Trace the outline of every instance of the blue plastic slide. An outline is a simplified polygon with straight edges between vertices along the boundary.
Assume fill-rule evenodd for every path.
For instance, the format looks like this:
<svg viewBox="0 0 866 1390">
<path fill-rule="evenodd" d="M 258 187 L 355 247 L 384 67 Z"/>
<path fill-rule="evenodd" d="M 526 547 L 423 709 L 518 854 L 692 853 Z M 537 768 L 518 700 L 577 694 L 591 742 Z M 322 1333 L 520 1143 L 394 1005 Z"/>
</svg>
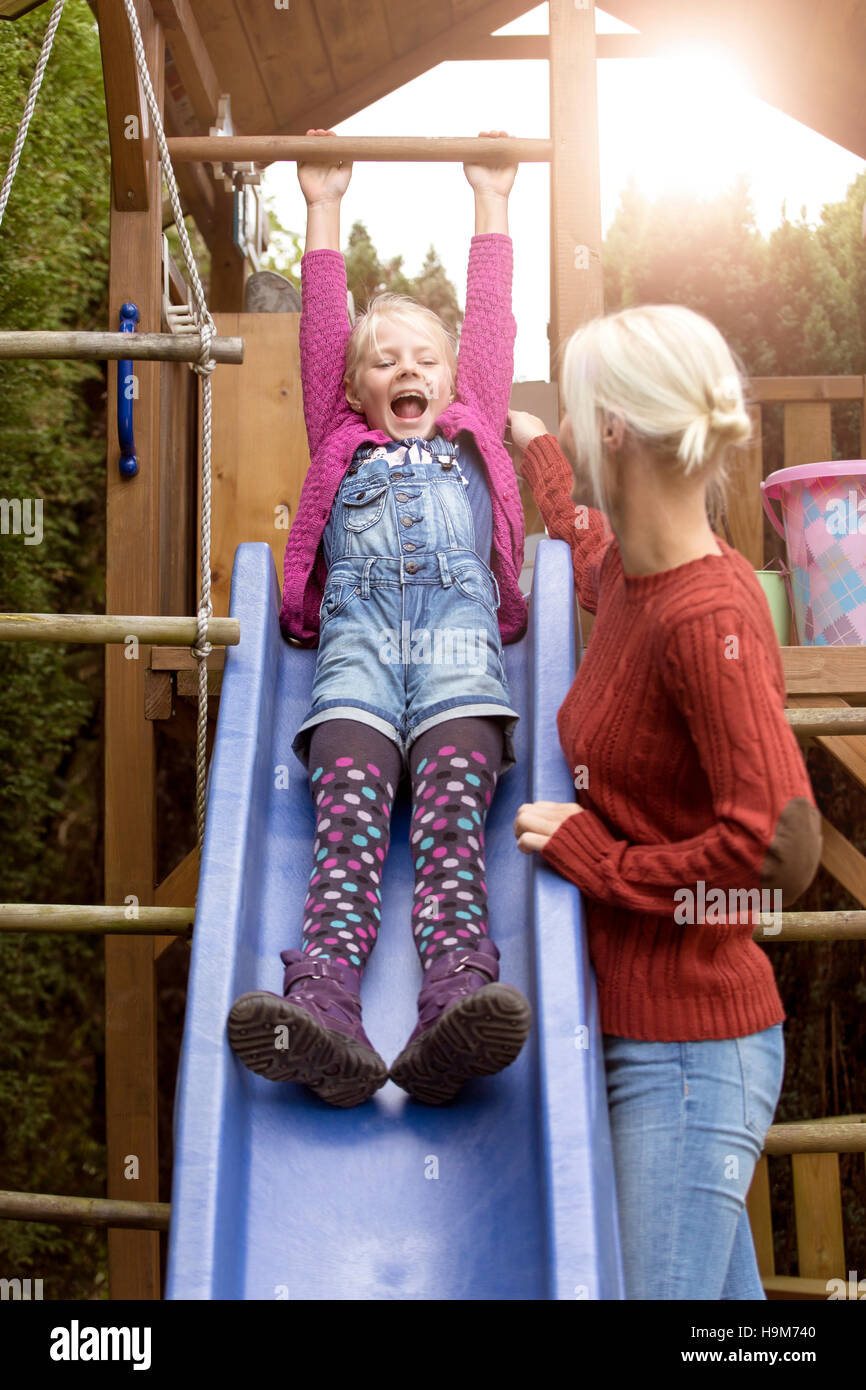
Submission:
<svg viewBox="0 0 866 1390">
<path fill-rule="evenodd" d="M 285 643 L 278 626 L 280 598 L 271 548 L 259 542 L 239 545 L 232 577 L 231 614 L 240 620 L 241 644 L 227 649 L 218 725 L 208 783 L 207 815 L 175 1111 L 175 1152 L 167 1288 L 168 1299 L 435 1300 L 615 1299 L 624 1297 L 607 1104 L 595 987 L 587 952 L 578 890 L 539 859 L 517 850 L 512 821 L 524 801 L 574 801 L 574 787 L 557 739 L 555 716 L 574 674 L 573 581 L 569 549 L 559 540 L 539 544 L 528 634 L 505 649 L 507 677 L 521 719 L 516 731 L 517 765 L 500 779 L 486 829 L 491 934 L 501 949 L 501 978 L 524 991 L 534 1010 L 533 1030 L 517 1062 L 497 1076 L 472 1080 L 446 1108 L 424 1106 L 389 1082 L 366 1105 L 346 1110 L 330 1107 L 298 1084 L 276 1084 L 245 1069 L 226 1042 L 226 1019 L 235 996 L 257 987 L 282 992 L 281 949 L 299 946 L 311 863 L 315 818 L 305 770 L 290 749 L 308 704 L 317 653 Z M 414 1028 L 421 973 L 409 928 L 414 880 L 408 841 L 408 778 L 396 798 L 383 881 L 382 927 L 362 985 L 365 1028 L 374 1045 L 390 1063 Z"/>
</svg>

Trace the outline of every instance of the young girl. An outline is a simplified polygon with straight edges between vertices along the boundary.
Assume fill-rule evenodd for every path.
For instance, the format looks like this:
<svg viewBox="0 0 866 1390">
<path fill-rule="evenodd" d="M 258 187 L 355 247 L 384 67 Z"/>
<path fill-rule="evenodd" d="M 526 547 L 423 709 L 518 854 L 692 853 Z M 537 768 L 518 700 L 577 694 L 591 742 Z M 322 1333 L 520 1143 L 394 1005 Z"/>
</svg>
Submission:
<svg viewBox="0 0 866 1390">
<path fill-rule="evenodd" d="M 411 921 L 424 975 L 417 1026 L 390 1071 L 391 1079 L 419 1099 L 436 1105 L 451 1099 L 470 1076 L 495 1073 L 515 1060 L 529 1031 L 531 1012 L 520 991 L 498 982 L 498 949 L 488 935 L 483 826 L 500 776 L 514 764 L 513 730 L 517 722 L 503 666 L 502 645 L 525 631 L 527 610 L 517 582 L 523 559 L 523 513 L 513 467 L 502 442 L 511 386 L 515 325 L 510 306 L 512 247 L 507 232 L 507 203 L 517 166 L 463 165 L 476 202 L 459 364 L 449 332 L 435 314 L 402 296 L 379 295 L 349 331 L 345 264 L 339 250 L 339 207 L 351 176 L 351 163 L 298 165 L 308 210 L 300 337 L 304 406 L 311 460 L 286 550 L 281 629 L 290 640 L 319 647 L 310 708 L 292 747 L 309 772 L 317 825 L 301 949 L 285 949 L 283 995 L 254 990 L 235 1001 L 227 1024 L 231 1045 L 245 1065 L 275 1081 L 302 1081 L 331 1104 L 346 1107 L 366 1101 L 390 1075 L 361 1026 L 360 979 L 377 937 L 381 913 L 381 878 L 395 793 L 405 766 L 412 780 L 411 842 L 417 879 Z M 288 1024 L 289 1048 L 276 1049 L 277 1025 Z"/>
<path fill-rule="evenodd" d="M 585 894 L 590 951 L 598 987 L 627 1297 L 631 1299 L 763 1299 L 745 1201 L 782 1086 L 784 1013 L 770 960 L 754 939 L 756 903 L 786 906 L 807 889 L 821 853 L 820 819 L 800 749 L 784 715 L 784 673 L 769 611 L 748 560 L 713 534 L 707 519 L 707 492 L 721 485 L 727 446 L 746 440 L 750 431 L 739 374 L 726 343 L 710 322 L 680 305 L 638 307 L 591 321 L 572 336 L 563 359 L 561 440 L 574 462 L 576 475 L 540 419 L 512 411 L 511 428 L 528 481 L 551 535 L 570 543 L 579 602 L 596 616 L 586 655 L 557 718 L 560 738 L 581 802 L 522 805 L 513 826 L 521 851 L 537 852 Z"/>
</svg>

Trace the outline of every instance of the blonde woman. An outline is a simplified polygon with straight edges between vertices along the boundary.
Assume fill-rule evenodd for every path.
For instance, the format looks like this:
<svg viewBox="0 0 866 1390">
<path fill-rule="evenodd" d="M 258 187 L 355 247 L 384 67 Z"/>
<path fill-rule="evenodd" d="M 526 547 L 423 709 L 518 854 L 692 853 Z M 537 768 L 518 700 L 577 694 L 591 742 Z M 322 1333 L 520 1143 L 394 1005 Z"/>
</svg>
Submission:
<svg viewBox="0 0 866 1390">
<path fill-rule="evenodd" d="M 557 444 L 539 418 L 511 411 L 512 436 L 550 535 L 570 544 L 579 603 L 596 615 L 590 643 L 557 719 L 560 742 L 574 777 L 578 802 L 523 804 L 513 826 L 520 851 L 539 854 L 584 894 L 589 945 L 598 987 L 627 1297 L 633 1299 L 763 1299 L 745 1205 L 747 1191 L 779 1098 L 784 1068 L 783 1008 L 761 935 L 778 931 L 776 922 L 757 916 L 791 904 L 812 881 L 821 851 L 820 820 L 801 753 L 785 717 L 783 668 L 766 601 L 747 559 L 712 533 L 707 502 L 723 488 L 729 451 L 750 435 L 740 372 L 723 338 L 709 321 L 680 305 L 649 305 L 594 319 L 573 335 L 564 354 L 561 389 L 565 412 Z"/>
</svg>

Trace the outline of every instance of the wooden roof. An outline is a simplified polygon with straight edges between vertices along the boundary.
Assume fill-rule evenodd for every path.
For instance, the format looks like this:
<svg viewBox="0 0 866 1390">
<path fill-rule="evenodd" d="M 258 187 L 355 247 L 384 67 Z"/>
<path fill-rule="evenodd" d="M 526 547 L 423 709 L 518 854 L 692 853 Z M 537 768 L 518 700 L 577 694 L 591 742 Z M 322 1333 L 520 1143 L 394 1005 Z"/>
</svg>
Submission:
<svg viewBox="0 0 866 1390">
<path fill-rule="evenodd" d="M 498 28 L 532 7 L 532 0 L 290 0 L 286 9 L 273 0 L 150 0 L 166 31 L 175 99 L 167 117 L 171 134 L 205 133 L 215 112 L 214 93 L 231 92 L 234 129 L 245 134 L 302 133 L 310 126 L 333 126 L 439 62 L 468 52 Z M 639 0 L 608 0 L 605 9 L 642 32 L 632 50 L 646 52 L 645 42 L 708 40 L 726 49 L 750 70 L 759 95 L 791 116 L 866 159 L 866 88 L 861 61 L 866 50 L 866 0 Z M 598 45 L 600 53 L 627 52 L 628 38 Z"/>
</svg>

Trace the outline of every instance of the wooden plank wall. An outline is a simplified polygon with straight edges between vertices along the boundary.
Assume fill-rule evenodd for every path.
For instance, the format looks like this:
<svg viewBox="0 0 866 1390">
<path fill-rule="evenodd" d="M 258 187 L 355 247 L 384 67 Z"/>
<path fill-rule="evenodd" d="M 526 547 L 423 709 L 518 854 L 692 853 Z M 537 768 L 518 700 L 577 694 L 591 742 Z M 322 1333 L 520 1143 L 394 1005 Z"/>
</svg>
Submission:
<svg viewBox="0 0 866 1390">
<path fill-rule="evenodd" d="M 285 548 L 309 462 L 302 403 L 298 341 L 299 315 L 293 313 L 233 314 L 214 314 L 218 332 L 245 338 L 245 359 L 242 366 L 217 366 L 212 375 L 213 415 L 212 543 L 211 548 L 212 600 L 215 616 L 228 616 L 231 575 L 236 546 L 243 541 L 266 541 L 271 547 L 281 590 Z"/>
</svg>

